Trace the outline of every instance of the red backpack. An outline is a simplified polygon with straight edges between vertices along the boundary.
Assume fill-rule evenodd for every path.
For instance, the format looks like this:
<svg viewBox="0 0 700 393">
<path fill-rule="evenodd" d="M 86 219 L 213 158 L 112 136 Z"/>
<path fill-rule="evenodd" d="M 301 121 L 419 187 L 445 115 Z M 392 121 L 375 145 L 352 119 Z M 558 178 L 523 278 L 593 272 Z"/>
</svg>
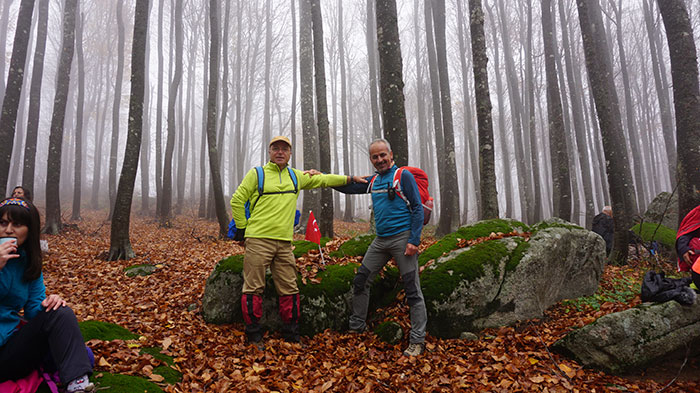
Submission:
<svg viewBox="0 0 700 393">
<path fill-rule="evenodd" d="M 429 182 L 427 174 L 422 169 L 415 167 L 403 166 L 405 167 L 399 167 L 395 172 L 393 180 L 393 187 L 400 198 L 406 202 L 410 211 L 410 203 L 402 192 L 401 185 L 401 177 L 403 170 L 408 170 L 414 177 L 418 188 L 421 201 L 423 207 L 424 217 L 423 225 L 425 225 L 429 222 L 434 205 L 433 199 L 430 195 L 428 190 Z M 369 192 L 371 193 L 376 175 L 370 180 Z"/>
</svg>

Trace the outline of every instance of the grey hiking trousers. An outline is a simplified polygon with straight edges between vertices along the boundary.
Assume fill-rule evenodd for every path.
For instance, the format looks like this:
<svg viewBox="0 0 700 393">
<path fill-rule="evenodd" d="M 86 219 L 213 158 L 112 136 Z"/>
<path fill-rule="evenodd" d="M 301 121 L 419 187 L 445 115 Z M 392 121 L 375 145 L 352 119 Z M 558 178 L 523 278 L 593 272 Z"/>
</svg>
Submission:
<svg viewBox="0 0 700 393">
<path fill-rule="evenodd" d="M 402 278 L 408 304 L 410 308 L 410 318 L 411 324 L 410 343 L 423 343 L 425 339 L 425 333 L 427 321 L 427 312 L 419 281 L 418 254 L 411 256 L 404 255 L 407 242 L 410 235 L 410 230 L 388 237 L 376 237 L 369 247 L 355 276 L 353 284 L 352 314 L 349 320 L 349 326 L 351 330 L 361 331 L 365 329 L 370 293 L 370 286 L 377 274 L 393 256 L 397 264 Z"/>
</svg>

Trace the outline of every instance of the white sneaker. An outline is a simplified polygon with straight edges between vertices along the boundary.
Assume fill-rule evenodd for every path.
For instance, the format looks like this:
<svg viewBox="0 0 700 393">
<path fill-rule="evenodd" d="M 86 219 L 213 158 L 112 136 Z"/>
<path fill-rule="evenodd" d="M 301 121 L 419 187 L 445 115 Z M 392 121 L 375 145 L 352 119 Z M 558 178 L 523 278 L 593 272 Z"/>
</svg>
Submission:
<svg viewBox="0 0 700 393">
<path fill-rule="evenodd" d="M 425 344 L 423 343 L 410 343 L 406 350 L 403 353 L 403 355 L 409 357 L 414 356 L 418 356 L 424 353 L 425 349 Z"/>
</svg>

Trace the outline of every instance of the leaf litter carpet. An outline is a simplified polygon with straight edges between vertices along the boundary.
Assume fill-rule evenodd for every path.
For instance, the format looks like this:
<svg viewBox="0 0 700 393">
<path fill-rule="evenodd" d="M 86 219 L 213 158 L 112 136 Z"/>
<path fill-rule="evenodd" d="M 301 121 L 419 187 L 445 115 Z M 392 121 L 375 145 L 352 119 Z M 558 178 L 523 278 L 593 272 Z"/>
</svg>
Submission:
<svg viewBox="0 0 700 393">
<path fill-rule="evenodd" d="M 636 375 L 614 376 L 582 367 L 573 361 L 548 351 L 546 347 L 570 331 L 608 313 L 622 310 L 639 303 L 639 294 L 606 301 L 603 297 L 596 308 L 583 301 L 575 307 L 563 302 L 547 310 L 543 319 L 526 321 L 516 326 L 481 331 L 477 340 L 440 339 L 427 335 L 427 353 L 414 359 L 400 356 L 408 342 L 391 345 L 381 342 L 371 332 L 358 335 L 329 331 L 302 340 L 301 344 L 286 344 L 275 331 L 266 335 L 264 352 L 246 344 L 242 324 L 214 325 L 205 323 L 199 313 L 206 279 L 221 257 L 244 252 L 235 242 L 216 239 L 216 223 L 199 219 L 193 214 L 177 217 L 172 228 L 161 228 L 153 218 L 134 215 L 131 222 L 131 241 L 137 257 L 129 261 L 107 261 L 103 259 L 109 248 L 110 226 L 104 221 L 105 213 L 87 211 L 82 221 L 70 223 L 60 235 L 46 236 L 51 250 L 43 262 L 47 293 L 58 293 L 70 303 L 80 321 L 94 319 L 118 324 L 141 336 L 138 340 L 90 341 L 98 362 L 95 372 L 101 371 L 141 376 L 157 383 L 167 392 L 269 392 L 449 392 L 453 391 L 500 392 L 658 392 L 700 392 L 697 359 L 688 359 L 682 372 L 678 373 L 683 360 L 654 366 Z M 139 354 L 140 347 L 163 347 L 163 353 L 172 356 L 183 377 L 179 383 L 167 385 L 151 370 L 162 363 L 148 354 Z M 600 290 L 610 289 L 622 277 L 639 281 L 651 262 L 634 260 L 626 267 L 607 267 Z M 394 304 L 375 313 L 374 325 L 385 320 L 395 320 L 409 333 L 408 309 L 401 294 Z M 367 231 L 367 224 L 335 223 L 338 239 L 345 239 Z M 148 276 L 126 277 L 123 268 L 144 263 L 157 265 L 156 272 Z M 305 264 L 318 264 L 319 257 L 312 255 L 299 262 Z M 347 263 L 326 257 L 327 263 Z M 421 248 L 433 243 L 428 237 Z"/>
</svg>

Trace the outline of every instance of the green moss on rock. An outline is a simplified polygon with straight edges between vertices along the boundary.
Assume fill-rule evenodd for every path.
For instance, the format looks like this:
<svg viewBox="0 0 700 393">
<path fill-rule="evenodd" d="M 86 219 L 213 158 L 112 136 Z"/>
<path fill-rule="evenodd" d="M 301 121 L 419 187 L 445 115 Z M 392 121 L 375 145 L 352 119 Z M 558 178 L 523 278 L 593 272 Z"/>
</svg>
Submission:
<svg viewBox="0 0 700 393">
<path fill-rule="evenodd" d="M 299 240 L 291 242 L 294 247 L 293 253 L 296 259 L 308 253 L 309 251 L 318 249 L 319 245 L 313 242 L 305 240 Z M 320 242 L 321 247 L 324 247 L 328 241 L 332 240 L 327 237 L 322 237 Z"/>
<path fill-rule="evenodd" d="M 317 276 L 320 280 L 318 284 L 309 282 L 305 285 L 299 285 L 300 293 L 306 297 L 313 298 L 323 296 L 332 297 L 341 296 L 349 291 L 358 265 L 353 263 L 345 265 L 328 265 L 325 270 L 318 273 Z"/>
<path fill-rule="evenodd" d="M 155 358 L 169 365 L 173 365 L 174 361 L 173 357 L 163 354 L 160 347 L 143 347 L 140 352 L 141 354 L 145 353 L 149 354 Z"/>
<path fill-rule="evenodd" d="M 218 262 L 211 277 L 212 280 L 215 280 L 218 276 L 219 273 L 226 271 L 231 272 L 235 274 L 242 274 L 243 270 L 243 266 L 244 254 L 236 254 L 223 259 Z"/>
<path fill-rule="evenodd" d="M 381 322 L 375 329 L 374 332 L 381 341 L 391 344 L 394 344 L 400 341 L 403 335 L 402 327 L 396 322 L 392 321 Z"/>
<path fill-rule="evenodd" d="M 545 229 L 552 228 L 562 228 L 570 230 L 575 229 L 584 229 L 584 228 L 568 222 L 561 220 L 550 219 L 548 220 L 542 221 L 530 227 L 532 234 Z"/>
<path fill-rule="evenodd" d="M 151 274 L 156 271 L 156 266 L 151 264 L 138 264 L 140 265 L 135 265 L 127 267 L 124 270 L 127 276 L 129 277 L 142 276 L 146 276 Z"/>
<path fill-rule="evenodd" d="M 345 256 L 363 256 L 376 236 L 377 235 L 372 234 L 368 234 L 351 239 L 345 242 L 340 246 L 338 250 L 330 253 L 330 256 L 338 258 Z"/>
<path fill-rule="evenodd" d="M 131 376 L 127 375 L 113 374 L 106 372 L 96 372 L 91 381 L 99 385 L 100 391 L 126 393 L 153 393 L 164 392 L 159 386 L 152 382 L 140 377 Z"/>
<path fill-rule="evenodd" d="M 157 374 L 163 377 L 165 382 L 169 384 L 174 384 L 180 382 L 182 379 L 182 373 L 170 367 L 165 365 L 161 365 L 153 369 L 153 374 Z"/>
<path fill-rule="evenodd" d="M 430 247 L 425 250 L 419 257 L 419 266 L 423 265 L 432 259 L 436 259 L 449 252 L 457 248 L 459 239 L 470 240 L 488 236 L 492 233 L 510 233 L 517 229 L 523 231 L 529 231 L 528 226 L 519 221 L 499 219 L 492 219 L 478 222 L 472 225 L 459 228 L 457 231 L 447 235 Z"/>
<path fill-rule="evenodd" d="M 138 335 L 131 332 L 125 328 L 115 324 L 94 320 L 87 320 L 79 323 L 81 333 L 85 341 L 88 341 L 92 339 L 97 339 L 105 341 L 109 341 L 117 339 L 125 340 L 138 339 Z"/>
<path fill-rule="evenodd" d="M 675 249 L 675 244 L 677 232 L 661 224 L 645 222 L 641 224 L 637 224 L 630 229 L 642 238 L 645 243 L 654 240 L 658 241 L 669 249 Z"/>
</svg>

